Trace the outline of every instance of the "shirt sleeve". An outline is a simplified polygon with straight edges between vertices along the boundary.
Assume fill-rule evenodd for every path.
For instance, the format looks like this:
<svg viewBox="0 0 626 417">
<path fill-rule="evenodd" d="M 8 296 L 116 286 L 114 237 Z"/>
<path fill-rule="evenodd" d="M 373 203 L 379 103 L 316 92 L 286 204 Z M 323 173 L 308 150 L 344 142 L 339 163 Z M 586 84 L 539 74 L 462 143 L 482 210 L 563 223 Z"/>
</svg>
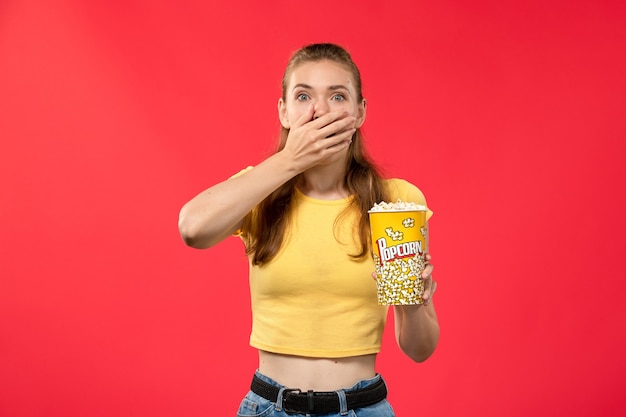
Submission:
<svg viewBox="0 0 626 417">
<path fill-rule="evenodd" d="M 253 166 L 248 166 L 230 177 L 228 178 L 234 178 L 239 176 L 246 172 L 251 171 L 249 170 L 253 169 Z"/>
</svg>

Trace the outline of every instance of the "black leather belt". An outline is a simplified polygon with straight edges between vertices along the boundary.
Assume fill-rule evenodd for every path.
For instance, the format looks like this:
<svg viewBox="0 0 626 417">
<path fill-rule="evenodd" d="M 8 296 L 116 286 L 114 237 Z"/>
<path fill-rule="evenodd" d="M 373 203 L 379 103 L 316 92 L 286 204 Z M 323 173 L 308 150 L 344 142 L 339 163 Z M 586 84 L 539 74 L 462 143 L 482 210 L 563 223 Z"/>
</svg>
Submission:
<svg viewBox="0 0 626 417">
<path fill-rule="evenodd" d="M 283 391 L 282 404 L 282 408 L 288 413 L 315 414 L 337 413 L 341 411 L 339 397 L 336 392 L 322 392 L 309 390 L 304 392 L 299 389 L 286 389 Z M 386 398 L 387 394 L 386 386 L 382 378 L 370 386 L 357 390 L 345 392 L 347 405 L 348 410 L 364 407 L 375 404 Z M 266 382 L 255 375 L 252 380 L 251 391 L 264 398 L 273 402 L 277 401 L 280 388 Z"/>
</svg>

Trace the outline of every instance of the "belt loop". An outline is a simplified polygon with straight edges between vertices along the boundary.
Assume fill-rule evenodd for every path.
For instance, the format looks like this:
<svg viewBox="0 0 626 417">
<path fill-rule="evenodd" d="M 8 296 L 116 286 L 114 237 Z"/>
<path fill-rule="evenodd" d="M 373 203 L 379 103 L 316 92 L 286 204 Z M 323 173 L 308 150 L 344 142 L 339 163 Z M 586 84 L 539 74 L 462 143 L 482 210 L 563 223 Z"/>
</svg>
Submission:
<svg viewBox="0 0 626 417">
<path fill-rule="evenodd" d="M 283 401 L 283 396 L 285 389 L 285 387 L 281 387 L 279 390 L 276 401 L 276 405 L 275 410 L 279 412 L 282 411 Z"/>
<path fill-rule="evenodd" d="M 307 412 L 309 413 L 313 413 L 317 410 L 315 410 L 314 396 L 314 391 L 312 390 L 308 390 L 307 393 Z"/>
<path fill-rule="evenodd" d="M 345 391 L 341 389 L 342 390 L 337 390 L 335 391 L 337 394 L 339 398 L 340 408 L 340 414 L 343 416 L 348 414 L 347 403 L 346 395 Z"/>
</svg>

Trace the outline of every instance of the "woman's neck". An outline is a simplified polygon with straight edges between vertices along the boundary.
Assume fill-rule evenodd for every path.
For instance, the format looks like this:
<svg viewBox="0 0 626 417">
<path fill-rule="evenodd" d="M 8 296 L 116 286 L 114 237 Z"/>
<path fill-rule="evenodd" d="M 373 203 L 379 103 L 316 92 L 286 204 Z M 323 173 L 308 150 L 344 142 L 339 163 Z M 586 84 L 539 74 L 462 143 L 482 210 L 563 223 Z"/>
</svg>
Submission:
<svg viewBox="0 0 626 417">
<path fill-rule="evenodd" d="M 345 187 L 345 165 L 334 164 L 326 166 L 316 166 L 304 172 L 297 186 L 302 193 L 310 197 L 323 200 L 336 200 L 345 198 L 349 196 L 349 192 Z"/>
</svg>

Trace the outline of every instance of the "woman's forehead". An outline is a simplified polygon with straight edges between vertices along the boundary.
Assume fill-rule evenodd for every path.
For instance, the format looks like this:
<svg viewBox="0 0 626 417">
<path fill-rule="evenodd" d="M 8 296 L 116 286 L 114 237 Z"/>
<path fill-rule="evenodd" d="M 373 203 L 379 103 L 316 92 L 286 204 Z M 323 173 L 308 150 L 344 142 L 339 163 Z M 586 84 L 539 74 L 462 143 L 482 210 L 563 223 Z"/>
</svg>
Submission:
<svg viewBox="0 0 626 417">
<path fill-rule="evenodd" d="M 342 64 L 331 61 L 315 61 L 313 62 L 306 62 L 297 66 L 292 70 L 288 80 L 288 88 L 291 89 L 296 85 L 303 84 L 313 87 L 325 87 L 329 86 L 342 85 L 348 88 L 354 88 L 354 80 L 350 71 Z"/>
</svg>

